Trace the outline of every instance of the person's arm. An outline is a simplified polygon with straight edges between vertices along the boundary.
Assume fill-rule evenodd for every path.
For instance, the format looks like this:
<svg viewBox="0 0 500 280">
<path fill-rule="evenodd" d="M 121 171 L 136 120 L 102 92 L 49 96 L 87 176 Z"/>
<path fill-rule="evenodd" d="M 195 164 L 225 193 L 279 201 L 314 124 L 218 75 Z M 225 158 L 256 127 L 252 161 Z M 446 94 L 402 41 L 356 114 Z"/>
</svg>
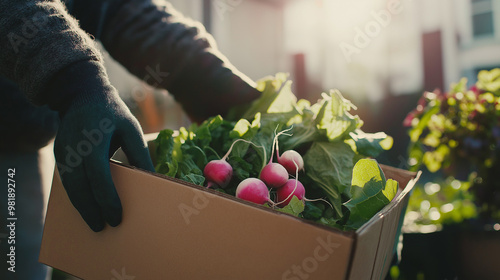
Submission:
<svg viewBox="0 0 500 280">
<path fill-rule="evenodd" d="M 132 164 L 147 170 L 154 171 L 152 163 L 138 123 L 110 84 L 102 63 L 102 59 L 91 38 L 79 28 L 77 22 L 68 14 L 60 1 L 0 0 L 0 37 L 5 39 L 0 40 L 0 74 L 15 82 L 32 102 L 38 104 L 46 104 L 60 113 L 61 120 L 56 137 L 54 149 L 58 170 L 67 193 L 71 201 L 92 230 L 97 231 L 103 229 L 105 223 L 115 226 L 121 222 L 121 204 L 110 174 L 109 157 L 121 145 Z"/>
<path fill-rule="evenodd" d="M 108 1 L 90 0 L 73 0 L 72 10 L 76 18 L 80 20 L 82 27 L 101 41 L 110 55 L 123 65 L 133 74 L 154 86 L 167 89 L 183 107 L 191 118 L 198 121 L 217 114 L 225 114 L 230 107 L 247 104 L 261 95 L 255 88 L 255 83 L 239 71 L 219 52 L 212 36 L 208 34 L 202 25 L 185 17 L 174 9 L 168 2 L 160 0 L 112 0 Z"/>
</svg>

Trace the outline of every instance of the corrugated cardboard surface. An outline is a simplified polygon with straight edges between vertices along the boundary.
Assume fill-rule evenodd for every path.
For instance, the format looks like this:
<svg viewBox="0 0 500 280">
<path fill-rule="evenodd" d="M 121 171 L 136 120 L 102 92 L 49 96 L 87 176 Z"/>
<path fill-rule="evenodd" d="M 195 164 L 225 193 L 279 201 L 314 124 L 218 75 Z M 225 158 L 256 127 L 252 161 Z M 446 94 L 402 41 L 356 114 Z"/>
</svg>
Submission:
<svg viewBox="0 0 500 280">
<path fill-rule="evenodd" d="M 379 241 L 381 234 L 383 222 L 381 219 L 377 219 L 368 225 L 358 229 L 357 234 L 354 256 L 349 277 L 349 279 L 371 279 L 373 271 L 374 260 L 375 260 L 379 246 Z"/>
<path fill-rule="evenodd" d="M 45 226 L 40 258 L 41 262 L 85 279 L 118 279 L 127 276 L 139 279 L 297 279 L 310 276 L 310 279 L 345 279 L 352 249 L 353 237 L 349 234 L 344 234 L 311 224 L 289 216 L 241 202 L 163 178 L 159 176 L 121 165 L 112 162 L 111 167 L 112 175 L 123 205 L 123 221 L 120 226 L 95 233 L 88 228 L 68 199 L 57 174 L 55 174 Z M 187 210 L 191 215 L 183 215 L 180 209 Z"/>
<path fill-rule="evenodd" d="M 418 174 L 394 168 L 389 166 L 381 165 L 386 177 L 398 181 L 401 192 L 396 198 L 356 232 L 355 250 L 349 276 L 350 280 L 375 279 L 384 279 L 390 267 L 394 251 L 395 241 L 398 230 L 402 225 L 402 220 L 399 219 L 409 199 L 409 194 L 419 178 Z"/>
<path fill-rule="evenodd" d="M 107 227 L 102 232 L 94 233 L 86 225 L 67 197 L 56 170 L 50 197 L 40 256 L 41 262 L 85 279 L 244 279 L 254 280 L 279 279 L 328 279 L 380 279 L 388 270 L 392 256 L 394 241 L 403 207 L 408 202 L 408 194 L 416 180 L 411 181 L 415 174 L 382 165 L 386 177 L 398 180 L 401 186 L 407 186 L 398 198 L 392 202 L 355 233 L 345 233 L 286 215 L 212 191 L 162 176 L 112 162 L 111 167 L 112 176 L 123 205 L 123 222 L 116 228 Z"/>
</svg>

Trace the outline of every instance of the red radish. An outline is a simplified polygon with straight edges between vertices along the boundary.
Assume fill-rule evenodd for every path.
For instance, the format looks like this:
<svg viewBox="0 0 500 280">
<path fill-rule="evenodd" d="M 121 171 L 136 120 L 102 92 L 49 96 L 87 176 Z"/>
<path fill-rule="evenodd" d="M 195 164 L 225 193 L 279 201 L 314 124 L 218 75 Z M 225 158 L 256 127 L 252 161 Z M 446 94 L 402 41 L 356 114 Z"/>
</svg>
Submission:
<svg viewBox="0 0 500 280">
<path fill-rule="evenodd" d="M 226 160 L 231 152 L 233 147 L 237 142 L 242 141 L 251 144 L 256 145 L 249 141 L 242 139 L 238 139 L 233 142 L 230 148 L 223 158 L 219 160 L 213 160 L 208 163 L 205 167 L 203 173 L 207 180 L 207 188 L 217 185 L 223 188 L 227 186 L 232 178 L 233 170 L 230 164 Z"/>
<path fill-rule="evenodd" d="M 295 196 L 300 200 L 304 200 L 305 198 L 305 189 L 302 183 L 296 179 L 289 179 L 284 186 L 281 187 L 276 191 L 278 203 L 276 203 L 282 207 L 283 207 L 289 204 L 294 195 Z"/>
<path fill-rule="evenodd" d="M 294 163 L 294 161 L 297 165 L 298 171 L 299 171 L 303 170 L 304 166 L 304 162 L 302 156 L 297 152 L 293 150 L 288 150 L 284 152 L 280 157 L 278 149 L 277 147 L 278 164 L 279 163 L 287 170 L 288 174 L 292 175 L 296 173 L 296 166 Z"/>
<path fill-rule="evenodd" d="M 272 151 L 269 162 L 261 171 L 259 178 L 270 188 L 279 188 L 287 182 L 288 178 L 288 172 L 281 164 L 272 162 L 273 159 L 275 146 L 277 146 L 278 137 L 291 129 L 291 128 L 278 133 L 275 136 L 273 140 Z"/>
<path fill-rule="evenodd" d="M 298 182 L 298 171 L 299 169 L 297 163 L 294 161 L 292 161 L 295 167 L 295 179 L 291 179 L 287 181 L 285 185 L 276 191 L 277 196 L 277 200 L 280 201 L 274 205 L 278 205 L 282 204 L 282 207 L 287 206 L 290 202 L 294 195 L 300 200 L 306 200 L 305 195 L 305 189 L 302 183 Z"/>
<path fill-rule="evenodd" d="M 241 182 L 238 186 L 236 190 L 236 197 L 248 201 L 256 203 L 262 205 L 268 202 L 274 205 L 274 202 L 270 200 L 269 193 L 268 189 L 264 182 L 256 178 L 247 178 Z"/>
<path fill-rule="evenodd" d="M 230 164 L 226 160 L 220 159 L 222 160 L 212 160 L 205 166 L 204 170 L 204 174 L 208 182 L 207 184 L 207 188 L 211 188 L 214 184 L 223 188 L 227 186 L 232 178 L 233 170 Z"/>
<path fill-rule="evenodd" d="M 260 174 L 260 178 L 268 187 L 273 188 L 278 188 L 282 186 L 287 182 L 288 178 L 288 173 L 286 169 L 281 165 L 277 163 L 270 162 L 262 169 Z"/>
</svg>

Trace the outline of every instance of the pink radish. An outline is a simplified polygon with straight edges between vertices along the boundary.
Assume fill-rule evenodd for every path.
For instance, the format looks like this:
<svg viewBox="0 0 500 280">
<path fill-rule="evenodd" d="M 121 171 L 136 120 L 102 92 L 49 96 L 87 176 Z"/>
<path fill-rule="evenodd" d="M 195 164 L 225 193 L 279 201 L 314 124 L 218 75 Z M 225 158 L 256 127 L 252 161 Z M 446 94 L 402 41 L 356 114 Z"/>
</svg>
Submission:
<svg viewBox="0 0 500 280">
<path fill-rule="evenodd" d="M 204 174 L 208 182 L 207 184 L 207 188 L 214 186 L 212 185 L 217 185 L 223 188 L 227 186 L 232 178 L 233 170 L 231 166 L 224 158 L 220 160 L 212 160 L 205 166 L 204 170 Z"/>
<path fill-rule="evenodd" d="M 274 205 L 274 202 L 270 200 L 269 193 L 268 189 L 264 182 L 256 178 L 247 178 L 241 182 L 238 186 L 236 190 L 236 197 L 248 201 L 256 203 L 262 205 L 268 202 Z"/>
<path fill-rule="evenodd" d="M 287 170 L 288 174 L 292 175 L 296 173 L 296 166 L 293 162 L 297 163 L 298 172 L 299 171 L 303 170 L 304 166 L 304 162 L 302 156 L 297 152 L 293 150 L 289 150 L 285 151 L 280 157 L 278 147 L 277 150 L 277 157 L 278 163 L 279 163 Z"/>
<path fill-rule="evenodd" d="M 287 206 L 290 202 L 294 195 L 301 201 L 305 199 L 305 189 L 302 183 L 298 182 L 298 171 L 299 169 L 297 163 L 294 161 L 292 161 L 295 167 L 295 179 L 291 179 L 286 181 L 285 185 L 278 189 L 276 193 L 278 202 L 276 205 L 282 204 L 282 207 Z"/>
<path fill-rule="evenodd" d="M 219 160 L 213 160 L 208 163 L 205 167 L 203 172 L 208 182 L 207 184 L 207 188 L 217 185 L 223 188 L 227 186 L 232 178 L 233 170 L 230 164 L 226 160 L 231 152 L 233 147 L 237 142 L 242 141 L 250 144 L 255 145 L 255 144 L 249 141 L 243 139 L 239 139 L 234 141 L 231 146 L 227 153 Z"/>
<path fill-rule="evenodd" d="M 278 133 L 273 140 L 272 151 L 269 162 L 261 171 L 259 178 L 270 188 L 279 188 L 287 182 L 288 178 L 288 173 L 286 169 L 281 164 L 272 162 L 274 154 L 275 146 L 277 146 L 278 137 L 291 129 L 291 128 Z"/>
<path fill-rule="evenodd" d="M 289 179 L 285 184 L 276 191 L 277 199 L 280 202 L 276 203 L 282 207 L 283 207 L 289 204 L 294 195 L 295 196 L 300 200 L 304 200 L 305 198 L 305 189 L 302 183 L 296 179 Z"/>
<path fill-rule="evenodd" d="M 278 163 L 269 162 L 262 170 L 260 176 L 260 178 L 268 187 L 273 188 L 278 188 L 282 186 L 287 182 L 288 178 L 288 173 L 286 169 L 281 165 Z"/>
</svg>

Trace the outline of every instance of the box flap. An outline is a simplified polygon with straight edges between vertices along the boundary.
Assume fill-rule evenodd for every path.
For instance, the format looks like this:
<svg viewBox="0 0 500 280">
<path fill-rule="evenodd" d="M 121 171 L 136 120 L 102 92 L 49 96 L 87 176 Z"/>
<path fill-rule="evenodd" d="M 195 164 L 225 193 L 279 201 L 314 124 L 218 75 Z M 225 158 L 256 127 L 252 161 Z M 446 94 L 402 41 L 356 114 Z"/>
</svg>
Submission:
<svg viewBox="0 0 500 280">
<path fill-rule="evenodd" d="M 408 202 L 409 195 L 415 184 L 419 180 L 420 173 L 411 172 L 384 165 L 380 165 L 386 178 L 398 181 L 400 190 L 398 195 L 376 215 L 356 231 L 357 235 L 355 246 L 355 251 L 350 270 L 349 279 L 382 279 L 387 273 L 391 263 L 398 233 L 402 225 L 402 220 L 399 219 Z"/>
<path fill-rule="evenodd" d="M 382 219 L 378 219 L 372 223 L 368 227 L 364 227 L 360 230 L 357 231 L 357 236 L 355 240 L 353 259 L 350 270 L 349 279 L 370 279 L 373 271 L 374 261 L 376 257 L 383 224 Z"/>
</svg>

